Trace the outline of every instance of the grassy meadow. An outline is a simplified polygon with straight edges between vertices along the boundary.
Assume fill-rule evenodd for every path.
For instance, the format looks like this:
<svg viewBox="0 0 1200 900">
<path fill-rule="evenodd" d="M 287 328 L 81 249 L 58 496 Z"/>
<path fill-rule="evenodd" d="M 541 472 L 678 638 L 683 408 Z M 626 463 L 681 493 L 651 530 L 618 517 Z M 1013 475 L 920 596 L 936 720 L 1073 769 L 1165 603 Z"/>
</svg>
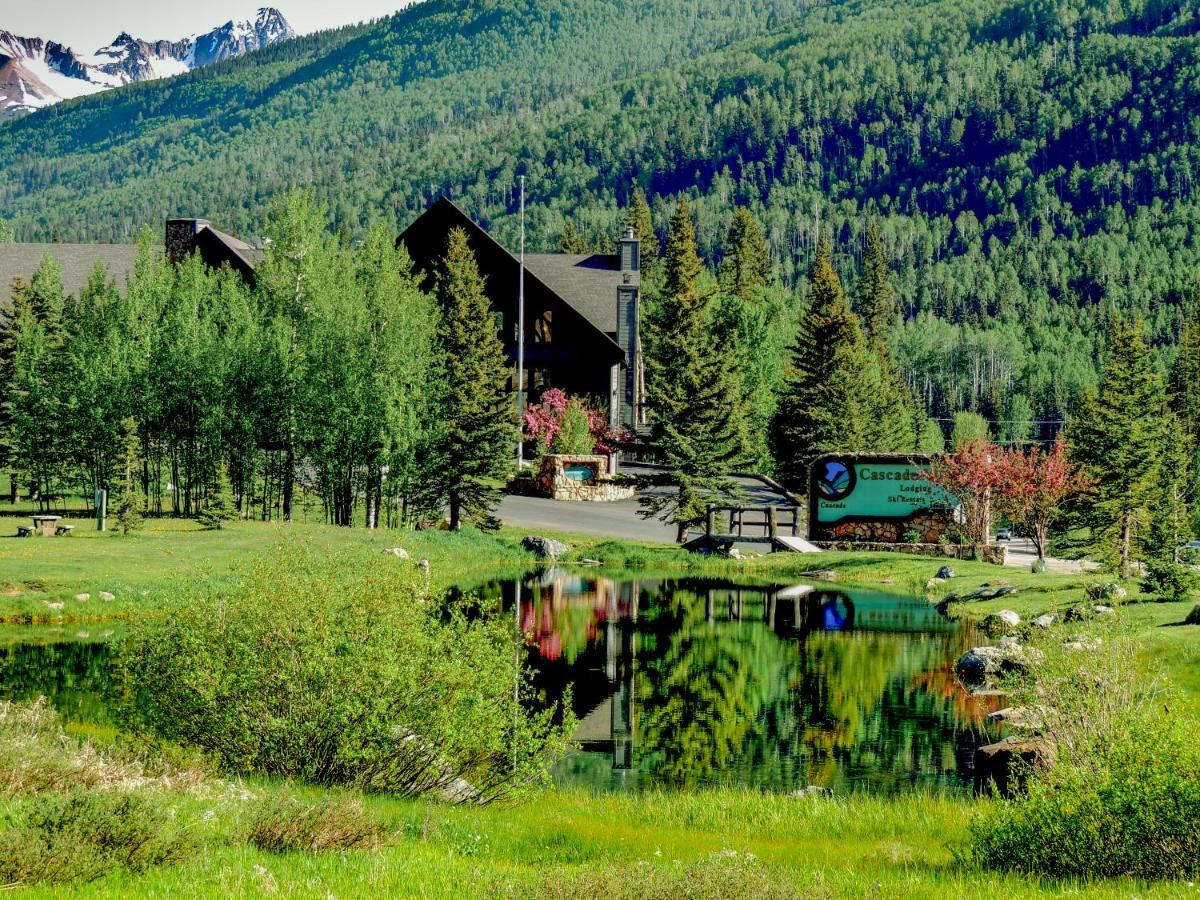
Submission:
<svg viewBox="0 0 1200 900">
<path fill-rule="evenodd" d="M 175 862 L 136 873 L 124 868 L 71 889 L 71 896 L 339 896 L 881 897 L 1045 896 L 1150 897 L 1196 896 L 1189 883 L 1085 882 L 1031 879 L 980 870 L 964 859 L 970 824 L 997 801 L 946 796 L 802 798 L 733 790 L 598 796 L 553 790 L 516 802 L 476 807 L 375 796 L 364 797 L 365 813 L 380 828 L 378 845 L 369 850 L 276 853 L 257 848 L 246 838 L 254 812 L 268 797 L 321 801 L 343 792 L 265 780 L 230 781 L 209 771 L 198 786 L 145 787 L 182 833 L 187 849 Z M 84 519 L 69 538 L 15 538 L 14 518 L 0 518 L 0 619 L 5 640 L 28 640 L 70 631 L 72 623 L 125 621 L 153 615 L 188 583 L 233 584 L 241 568 L 280 543 L 303 542 L 320 552 L 377 547 L 379 566 L 405 564 L 383 551 L 397 545 L 430 564 L 431 579 L 443 586 L 468 584 L 502 573 L 518 573 L 535 561 L 520 548 L 521 530 L 496 533 L 396 532 L 245 522 L 208 532 L 185 520 L 150 520 L 137 535 L 100 534 Z M 571 560 L 596 559 L 612 570 L 730 574 L 756 579 L 805 581 L 809 569 L 830 570 L 837 582 L 920 595 L 943 560 L 877 553 L 781 554 L 741 561 L 693 556 L 673 548 L 557 534 L 572 546 Z M 1136 632 L 1147 664 L 1165 665 L 1200 721 L 1200 627 L 1180 625 L 1192 605 L 1158 603 L 1127 582 L 1128 597 L 1117 613 Z M 927 594 L 932 602 L 1003 578 L 1020 590 L 1014 597 L 951 605 L 952 616 L 979 616 L 1007 607 L 1027 618 L 1084 600 L 1084 586 L 1100 576 L 1037 574 L 972 562 L 951 562 L 957 577 Z M 0 820 L 19 821 L 35 794 L 0 782 Z M 67 734 L 89 737 L 101 755 L 114 746 L 116 735 L 68 723 Z M 14 896 L 63 897 L 61 884 L 15 889 Z"/>
</svg>

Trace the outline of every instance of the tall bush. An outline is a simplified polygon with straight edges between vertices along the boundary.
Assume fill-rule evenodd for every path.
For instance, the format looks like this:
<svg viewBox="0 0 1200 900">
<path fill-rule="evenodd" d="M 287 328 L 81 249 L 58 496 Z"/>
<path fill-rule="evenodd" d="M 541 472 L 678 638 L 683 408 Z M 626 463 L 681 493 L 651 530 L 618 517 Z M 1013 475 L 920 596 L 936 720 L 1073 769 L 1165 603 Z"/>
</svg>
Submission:
<svg viewBox="0 0 1200 900">
<path fill-rule="evenodd" d="M 1179 705 L 1163 695 L 1157 681 L 1145 672 L 1132 639 L 1105 634 L 1093 652 L 1048 649 L 1045 666 L 1020 694 L 1019 702 L 1035 709 L 1054 746 L 1054 764 L 1029 779 L 1028 795 L 997 803 L 972 825 L 972 856 L 984 867 L 1059 877 L 1131 877 L 1147 879 L 1194 877 L 1200 873 L 1200 750 L 1173 708 Z"/>
<path fill-rule="evenodd" d="M 323 558 L 298 544 L 276 548 L 227 593 L 195 593 L 159 619 L 140 624 L 123 646 L 118 663 L 123 674 L 125 715 L 132 728 L 209 752 L 230 772 L 274 775 L 405 795 L 442 794 L 457 800 L 488 801 L 520 791 L 545 779 L 551 764 L 565 748 L 571 721 L 554 724 L 553 711 L 527 712 L 515 700 L 528 698 L 529 685 L 507 617 L 467 616 L 457 607 L 446 611 L 431 598 L 415 568 L 365 553 Z"/>
</svg>

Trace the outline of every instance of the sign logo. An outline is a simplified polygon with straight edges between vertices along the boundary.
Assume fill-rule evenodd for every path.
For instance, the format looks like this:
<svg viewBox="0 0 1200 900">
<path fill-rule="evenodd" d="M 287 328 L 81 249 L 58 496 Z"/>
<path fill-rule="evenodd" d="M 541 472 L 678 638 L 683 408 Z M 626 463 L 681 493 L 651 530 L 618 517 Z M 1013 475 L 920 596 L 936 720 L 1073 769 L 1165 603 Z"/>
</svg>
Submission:
<svg viewBox="0 0 1200 900">
<path fill-rule="evenodd" d="M 837 460 L 824 462 L 822 472 L 817 478 L 817 489 L 823 498 L 830 501 L 840 501 L 850 494 L 856 486 L 857 478 L 855 471 L 844 463 Z"/>
</svg>

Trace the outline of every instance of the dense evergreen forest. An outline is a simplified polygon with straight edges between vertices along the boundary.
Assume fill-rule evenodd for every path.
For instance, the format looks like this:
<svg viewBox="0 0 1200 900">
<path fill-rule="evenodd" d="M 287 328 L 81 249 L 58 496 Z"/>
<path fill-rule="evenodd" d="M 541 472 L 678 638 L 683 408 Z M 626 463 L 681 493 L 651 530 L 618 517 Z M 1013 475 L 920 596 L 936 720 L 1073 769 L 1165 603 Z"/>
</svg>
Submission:
<svg viewBox="0 0 1200 900">
<path fill-rule="evenodd" d="M 716 269 L 735 209 L 744 204 L 763 223 L 777 277 L 802 297 L 820 232 L 832 238 L 833 264 L 847 284 L 859 281 L 869 223 L 876 222 L 890 261 L 903 316 L 886 335 L 897 365 L 932 417 L 978 410 L 1001 438 L 1049 437 L 1095 383 L 1112 312 L 1141 317 L 1161 366 L 1169 365 L 1200 274 L 1196 95 L 1200 88 L 1200 20 L 1191 4 L 1162 0 L 971 0 L 831 2 L 668 0 L 478 0 L 462 4 L 429 0 L 382 22 L 309 37 L 167 82 L 149 83 L 54 107 L 0 129 L 0 215 L 11 219 L 19 239 L 122 240 L 171 213 L 205 214 L 248 237 L 260 233 L 268 200 L 287 186 L 306 185 L 328 206 L 331 224 L 357 236 L 373 223 L 401 226 L 439 192 L 449 193 L 504 239 L 514 234 L 515 175 L 529 175 L 533 246 L 556 248 L 570 215 L 579 240 L 607 244 L 638 186 L 647 193 L 660 239 L 680 194 L 690 197 L 700 255 Z"/>
</svg>

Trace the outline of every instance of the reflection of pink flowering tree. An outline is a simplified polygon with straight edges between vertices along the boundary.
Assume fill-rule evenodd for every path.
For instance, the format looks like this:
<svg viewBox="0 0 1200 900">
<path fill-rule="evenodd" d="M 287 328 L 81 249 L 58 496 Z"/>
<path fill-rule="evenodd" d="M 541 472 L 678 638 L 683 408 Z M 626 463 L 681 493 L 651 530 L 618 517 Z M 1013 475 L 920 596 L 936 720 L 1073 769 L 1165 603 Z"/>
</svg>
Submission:
<svg viewBox="0 0 1200 900">
<path fill-rule="evenodd" d="M 547 452 L 562 431 L 564 419 L 573 400 L 564 391 L 554 388 L 543 393 L 539 403 L 531 405 L 527 408 L 524 418 L 525 439 L 535 441 L 541 451 Z M 609 428 L 607 413 L 602 409 L 591 407 L 580 400 L 576 400 L 587 416 L 590 431 L 595 443 L 593 453 L 607 453 L 613 451 L 623 438 L 622 434 Z"/>
</svg>

